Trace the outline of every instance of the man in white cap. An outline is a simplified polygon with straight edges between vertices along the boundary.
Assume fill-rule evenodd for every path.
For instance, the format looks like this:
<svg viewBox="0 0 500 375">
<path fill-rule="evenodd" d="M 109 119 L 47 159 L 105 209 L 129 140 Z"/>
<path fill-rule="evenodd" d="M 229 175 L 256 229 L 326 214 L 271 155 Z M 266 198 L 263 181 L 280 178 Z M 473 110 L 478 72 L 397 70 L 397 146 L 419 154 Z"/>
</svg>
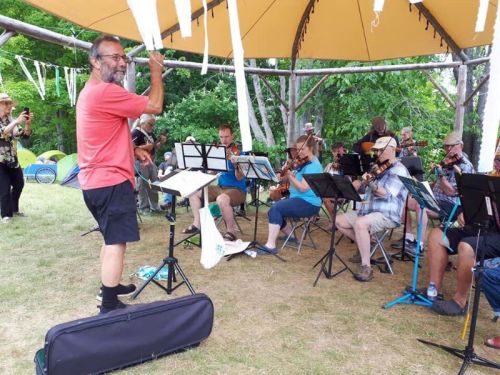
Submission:
<svg viewBox="0 0 500 375">
<path fill-rule="evenodd" d="M 460 202 L 458 195 L 456 177 L 458 173 L 474 173 L 474 167 L 463 152 L 463 143 L 460 136 L 456 133 L 452 131 L 444 140 L 443 145 L 446 155 L 442 162 L 438 163 L 431 163 L 431 169 L 437 178 L 436 182 L 433 187 L 433 194 L 442 210 L 448 214 L 454 213 L 450 220 L 455 221 L 461 211 Z M 411 215 L 407 215 L 406 233 L 404 238 L 406 251 L 414 256 L 416 247 L 416 241 L 412 232 L 412 222 Z M 434 211 L 424 210 L 424 215 L 422 219 L 423 234 L 427 228 L 428 216 L 437 220 L 438 216 Z M 417 212 L 417 223 L 421 210 L 417 202 L 411 197 L 408 201 L 408 210 Z M 396 244 L 393 248 L 399 248 Z M 454 210 L 456 204 L 459 206 Z M 422 240 L 422 250 L 423 248 L 423 238 Z"/>
<path fill-rule="evenodd" d="M 359 191 L 366 186 L 366 195 L 363 203 L 358 211 L 351 211 L 336 218 L 336 227 L 346 236 L 356 242 L 361 258 L 361 265 L 358 272 L 354 274 L 354 279 L 364 282 L 369 281 L 374 277 L 370 262 L 370 235 L 388 229 L 394 228 L 400 225 L 402 211 L 404 207 L 407 194 L 407 191 L 398 176 L 410 177 L 409 172 L 396 158 L 397 141 L 391 137 L 382 137 L 377 139 L 372 149 L 377 156 L 377 162 L 380 167 L 380 174 L 374 173 L 372 175 L 365 173 L 362 181 L 356 181 L 352 184 Z"/>
</svg>

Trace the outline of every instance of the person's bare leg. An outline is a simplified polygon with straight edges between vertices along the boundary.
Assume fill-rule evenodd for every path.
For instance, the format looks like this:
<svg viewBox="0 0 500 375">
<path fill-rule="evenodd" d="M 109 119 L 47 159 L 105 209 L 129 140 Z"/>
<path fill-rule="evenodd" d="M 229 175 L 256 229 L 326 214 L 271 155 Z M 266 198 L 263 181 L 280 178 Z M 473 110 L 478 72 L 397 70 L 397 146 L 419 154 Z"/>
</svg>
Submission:
<svg viewBox="0 0 500 375">
<path fill-rule="evenodd" d="M 443 243 L 443 231 L 439 228 L 434 228 L 431 232 L 428 239 L 428 250 L 430 279 L 429 281 L 435 283 L 439 292 L 441 290 L 444 274 L 448 260 L 448 253 Z"/>
<path fill-rule="evenodd" d="M 471 270 L 475 263 L 475 254 L 473 248 L 469 244 L 464 242 L 460 242 L 458 246 L 458 255 L 457 278 L 457 286 L 455 294 L 453 299 L 463 308 L 465 306 L 472 282 L 473 274 Z"/>
<path fill-rule="evenodd" d="M 193 225 L 197 227 L 199 229 L 201 225 L 200 222 L 200 216 L 199 211 L 202 205 L 201 196 L 202 196 L 201 191 L 198 191 L 189 196 L 189 201 L 190 205 L 193 215 Z"/>
<path fill-rule="evenodd" d="M 356 236 L 353 228 L 350 223 L 346 220 L 345 215 L 340 215 L 338 216 L 337 216 L 335 225 L 339 231 L 350 239 L 356 242 Z"/>
<path fill-rule="evenodd" d="M 236 231 L 236 221 L 235 223 L 233 208 L 230 203 L 230 198 L 227 194 L 223 193 L 217 196 L 216 201 L 219 206 L 224 220 L 226 224 L 227 231 L 234 234 Z"/>
<path fill-rule="evenodd" d="M 117 287 L 121 279 L 124 266 L 124 257 L 126 248 L 126 244 L 104 245 L 102 249 L 101 268 L 101 280 L 103 285 L 107 287 Z"/>
<path fill-rule="evenodd" d="M 280 225 L 276 224 L 269 224 L 268 227 L 268 238 L 266 243 L 265 246 L 270 249 L 274 249 L 276 246 L 276 240 L 279 234 L 280 230 Z"/>
<path fill-rule="evenodd" d="M 354 231 L 358 248 L 360 253 L 361 259 L 361 264 L 365 266 L 371 267 L 370 260 L 370 233 L 371 225 L 370 218 L 366 216 L 361 216 L 356 219 L 354 226 Z"/>
</svg>

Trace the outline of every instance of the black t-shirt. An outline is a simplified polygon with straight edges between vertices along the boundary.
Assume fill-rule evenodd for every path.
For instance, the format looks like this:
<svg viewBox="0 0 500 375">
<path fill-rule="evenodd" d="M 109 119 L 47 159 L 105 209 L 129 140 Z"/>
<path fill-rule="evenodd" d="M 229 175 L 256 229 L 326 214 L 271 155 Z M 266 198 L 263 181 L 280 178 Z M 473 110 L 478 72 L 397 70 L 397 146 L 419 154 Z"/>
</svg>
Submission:
<svg viewBox="0 0 500 375">
<path fill-rule="evenodd" d="M 140 146 L 149 144 L 153 144 L 157 141 L 153 133 L 149 134 L 142 131 L 138 128 L 134 128 L 136 129 L 133 129 L 131 135 L 133 142 L 135 146 Z M 150 153 L 154 158 L 155 149 L 154 146 Z"/>
</svg>

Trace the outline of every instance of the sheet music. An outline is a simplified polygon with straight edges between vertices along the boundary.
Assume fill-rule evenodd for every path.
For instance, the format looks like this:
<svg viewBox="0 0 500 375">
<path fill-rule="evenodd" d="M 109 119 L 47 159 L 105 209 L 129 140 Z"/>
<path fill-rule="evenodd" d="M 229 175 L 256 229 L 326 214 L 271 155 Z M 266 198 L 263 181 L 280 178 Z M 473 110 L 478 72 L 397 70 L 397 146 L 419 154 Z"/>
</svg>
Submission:
<svg viewBox="0 0 500 375">
<path fill-rule="evenodd" d="M 189 196 L 201 188 L 209 184 L 217 179 L 218 175 L 214 175 L 206 174 L 200 171 L 192 171 L 184 170 L 161 182 L 152 183 L 166 189 L 178 191 L 181 197 L 187 197 Z"/>
<path fill-rule="evenodd" d="M 275 182 L 280 182 L 274 171 L 267 157 L 261 156 L 244 155 L 236 156 L 236 161 L 240 167 L 241 171 L 246 177 L 251 178 L 255 178 L 267 180 L 271 180 Z"/>
</svg>

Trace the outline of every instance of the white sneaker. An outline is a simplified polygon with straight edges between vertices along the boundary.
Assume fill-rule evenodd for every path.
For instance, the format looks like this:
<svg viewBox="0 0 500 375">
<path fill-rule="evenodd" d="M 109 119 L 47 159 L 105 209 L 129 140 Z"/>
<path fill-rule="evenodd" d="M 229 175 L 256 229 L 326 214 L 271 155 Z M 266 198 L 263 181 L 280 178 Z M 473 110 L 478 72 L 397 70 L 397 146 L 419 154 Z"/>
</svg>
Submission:
<svg viewBox="0 0 500 375">
<path fill-rule="evenodd" d="M 3 217 L 1 220 L 2 223 L 5 224 L 10 223 L 12 219 L 12 217 Z"/>
</svg>

